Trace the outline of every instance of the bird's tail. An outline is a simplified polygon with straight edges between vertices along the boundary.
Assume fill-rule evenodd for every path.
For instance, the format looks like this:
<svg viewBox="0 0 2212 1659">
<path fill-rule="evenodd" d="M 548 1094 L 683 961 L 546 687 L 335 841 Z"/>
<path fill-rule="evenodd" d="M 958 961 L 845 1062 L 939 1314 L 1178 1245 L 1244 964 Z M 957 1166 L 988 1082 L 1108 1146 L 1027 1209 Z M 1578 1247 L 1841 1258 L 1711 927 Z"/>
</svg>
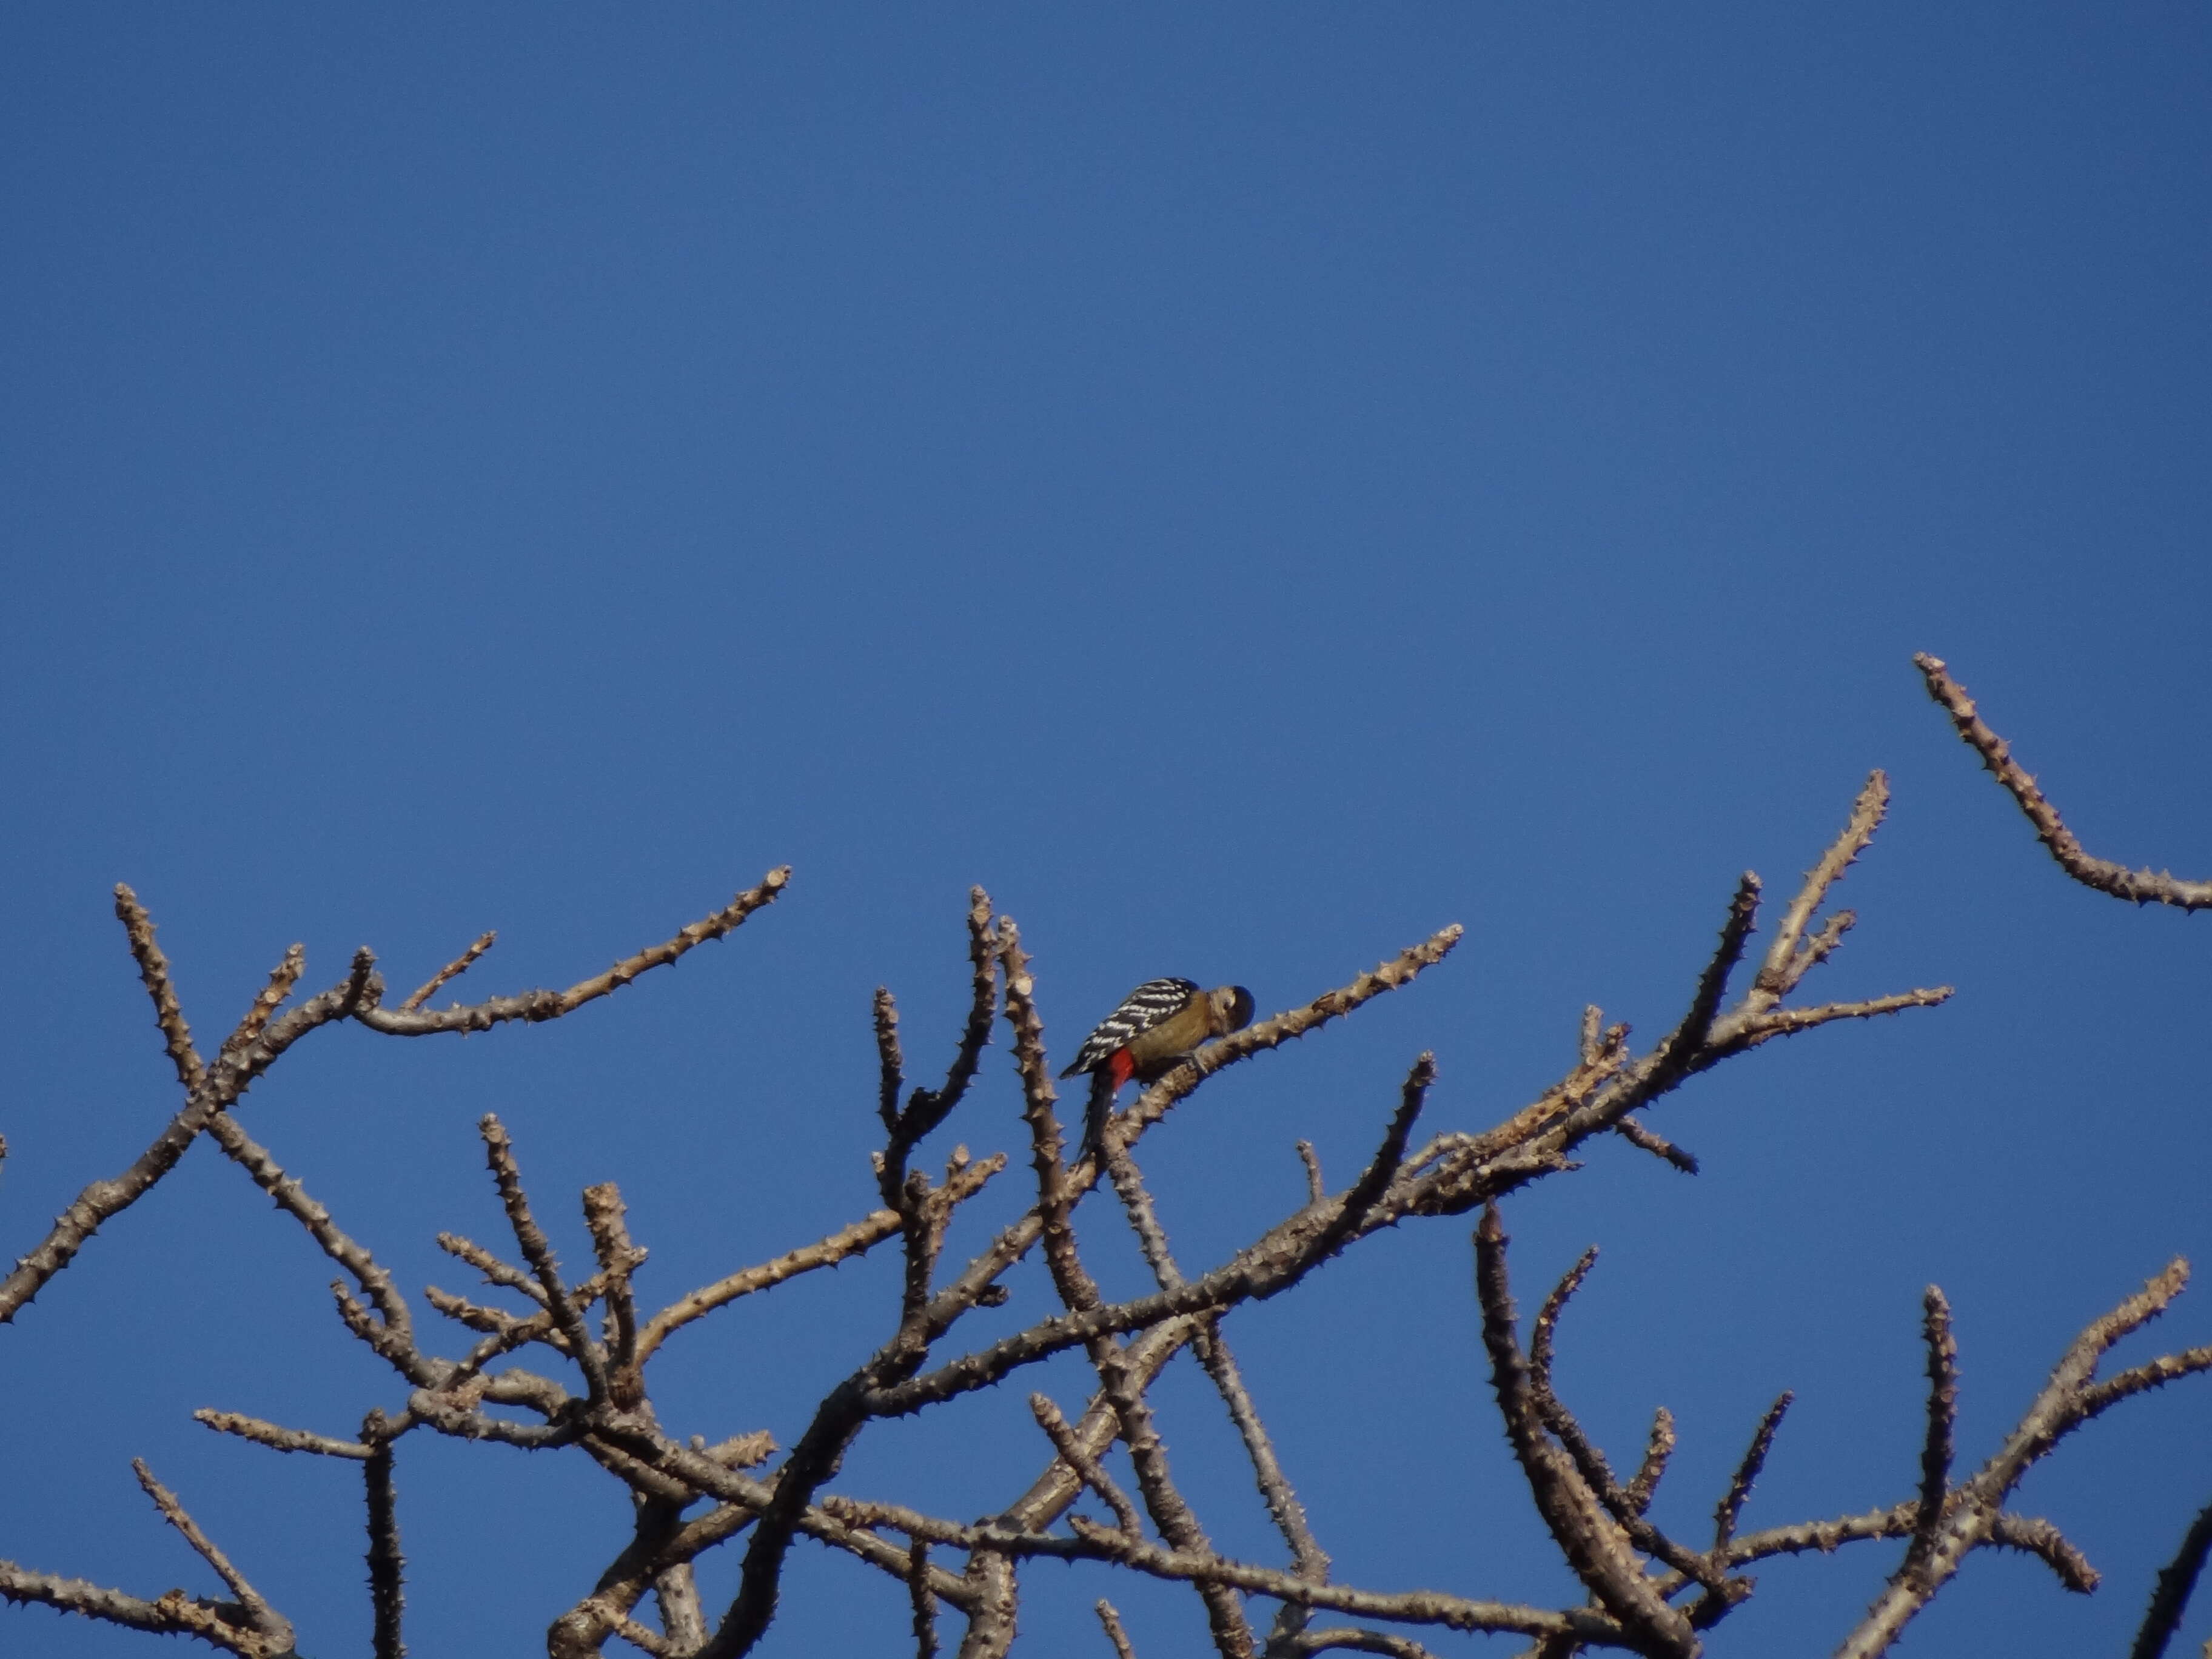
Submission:
<svg viewBox="0 0 2212 1659">
<path fill-rule="evenodd" d="M 1086 1107 L 1084 1137 L 1078 1152 L 1078 1162 L 1086 1157 L 1097 1159 L 1103 1157 L 1103 1135 L 1118 1089 L 1109 1067 L 1102 1067 L 1091 1074 L 1091 1085 Z"/>
</svg>

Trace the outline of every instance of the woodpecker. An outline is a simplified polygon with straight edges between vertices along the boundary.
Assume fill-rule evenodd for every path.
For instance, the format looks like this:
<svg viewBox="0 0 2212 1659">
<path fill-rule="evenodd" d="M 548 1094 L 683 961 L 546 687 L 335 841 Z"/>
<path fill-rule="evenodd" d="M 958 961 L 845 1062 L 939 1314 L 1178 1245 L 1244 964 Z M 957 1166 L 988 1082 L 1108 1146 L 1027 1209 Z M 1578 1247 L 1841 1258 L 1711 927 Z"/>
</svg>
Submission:
<svg viewBox="0 0 2212 1659">
<path fill-rule="evenodd" d="M 1106 1120 L 1119 1089 L 1133 1079 L 1146 1085 L 1163 1077 L 1208 1039 L 1242 1029 L 1251 1022 L 1255 1007 L 1252 994 L 1243 986 L 1224 986 L 1206 991 L 1188 978 L 1170 977 L 1149 980 L 1135 988 L 1087 1037 L 1061 1078 L 1088 1072 L 1093 1075 L 1080 1155 L 1098 1152 Z"/>
</svg>

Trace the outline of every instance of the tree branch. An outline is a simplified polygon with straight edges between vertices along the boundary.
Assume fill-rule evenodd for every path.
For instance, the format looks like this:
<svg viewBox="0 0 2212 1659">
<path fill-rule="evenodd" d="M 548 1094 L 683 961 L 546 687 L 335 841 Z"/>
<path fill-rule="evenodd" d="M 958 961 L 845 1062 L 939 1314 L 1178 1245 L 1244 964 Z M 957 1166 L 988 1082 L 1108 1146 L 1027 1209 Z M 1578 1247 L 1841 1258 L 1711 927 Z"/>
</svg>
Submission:
<svg viewBox="0 0 2212 1659">
<path fill-rule="evenodd" d="M 2160 1572 L 2150 1602 L 2130 1650 L 2130 1659 L 2160 1659 L 2179 1624 L 2212 1547 L 2212 1504 L 2208 1504 L 2196 1517 L 2170 1563 Z"/>
<path fill-rule="evenodd" d="M 364 1422 L 361 1437 L 370 1450 L 364 1465 L 368 1542 L 366 1557 L 373 1614 L 373 1653 L 375 1659 L 404 1659 L 406 1650 L 402 1634 L 404 1564 L 400 1547 L 393 1471 L 394 1427 L 380 1410 L 371 1410 Z"/>
<path fill-rule="evenodd" d="M 1476 1232 L 1477 1291 L 1482 1313 L 1482 1335 L 1491 1359 L 1492 1381 L 1510 1443 L 1522 1469 L 1539 1511 L 1576 1575 L 1621 1627 L 1623 1642 L 1642 1654 L 1692 1659 L 1699 1646 L 1686 1617 L 1659 1597 L 1638 1567 L 1628 1541 L 1565 1453 L 1548 1436 L 1528 1365 L 1520 1348 L 1505 1264 L 1506 1237 L 1494 1205 L 1486 1206 Z"/>
<path fill-rule="evenodd" d="M 772 902 L 789 883 L 790 868 L 781 866 L 769 872 L 757 886 L 738 894 L 729 906 L 683 928 L 667 940 L 651 945 L 562 992 L 538 990 L 446 1009 L 363 1007 L 356 1016 L 362 1023 L 385 1035 L 408 1036 L 485 1030 L 510 1021 L 539 1022 L 558 1018 L 629 983 L 650 970 L 674 963 L 702 943 L 723 938 L 740 927 L 751 914 Z"/>
<path fill-rule="evenodd" d="M 410 994 L 399 1005 L 398 1012 L 410 1012 L 422 1006 L 436 991 L 464 973 L 496 942 L 496 932 L 488 930 L 461 953 Z"/>
<path fill-rule="evenodd" d="M 2165 872 L 2137 870 L 2087 854 L 2031 776 L 2013 757 L 2008 744 L 1981 719 L 1975 703 L 1940 659 L 1923 652 L 1914 657 L 1931 696 L 1946 709 L 1960 736 L 1980 757 L 1986 769 L 2010 794 L 2057 863 L 2073 879 L 2094 890 L 2140 905 L 2155 902 L 2188 911 L 2212 908 L 2212 880 L 2184 880 Z"/>
</svg>

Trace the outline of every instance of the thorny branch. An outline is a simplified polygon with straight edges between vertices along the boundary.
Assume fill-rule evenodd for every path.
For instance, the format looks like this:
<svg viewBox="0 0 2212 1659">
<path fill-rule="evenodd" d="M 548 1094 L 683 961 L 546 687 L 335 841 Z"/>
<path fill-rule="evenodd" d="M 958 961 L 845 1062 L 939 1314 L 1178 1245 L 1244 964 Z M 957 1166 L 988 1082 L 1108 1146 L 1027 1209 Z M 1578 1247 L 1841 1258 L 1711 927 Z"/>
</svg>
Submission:
<svg viewBox="0 0 2212 1659">
<path fill-rule="evenodd" d="M 597 1273 L 568 1283 L 497 1119 L 483 1120 L 487 1158 L 520 1265 L 451 1233 L 438 1242 L 524 1305 L 520 1313 L 428 1289 L 429 1302 L 478 1338 L 459 1358 L 428 1351 L 396 1281 L 239 1123 L 229 1109 L 288 1047 L 319 1025 L 348 1018 L 387 1036 L 422 1036 L 559 1018 L 738 927 L 786 885 L 781 869 L 718 912 L 574 986 L 432 1011 L 424 1005 L 490 947 L 488 933 L 393 1009 L 366 950 L 337 987 L 283 1012 L 304 968 L 295 946 L 209 1062 L 201 1058 L 145 910 L 123 889 L 117 907 L 185 1099 L 169 1126 L 123 1177 L 92 1185 L 0 1287 L 0 1322 L 30 1300 L 105 1220 L 143 1194 L 204 1131 L 351 1281 L 334 1288 L 341 1320 L 405 1385 L 403 1408 L 370 1410 L 356 1440 L 205 1408 L 209 1427 L 268 1447 L 361 1465 L 377 1659 L 404 1654 L 395 1445 L 413 1431 L 590 1457 L 629 1493 L 635 1525 L 601 1575 L 548 1629 L 553 1659 L 601 1654 L 611 1638 L 672 1659 L 731 1659 L 751 1650 L 773 1618 L 792 1541 L 811 1537 L 899 1583 L 917 1655 L 939 1652 L 942 1614 L 963 1620 L 960 1659 L 999 1659 L 1012 1644 L 1024 1564 L 1078 1561 L 1193 1587 L 1219 1652 L 1240 1659 L 1261 1652 L 1246 1602 L 1276 1603 L 1266 1659 L 1343 1650 L 1426 1659 L 1416 1638 L 1376 1625 L 1521 1633 L 1556 1659 L 1593 1647 L 1692 1659 L 1707 1632 L 1751 1593 L 1750 1563 L 1880 1538 L 1905 1540 L 1903 1565 L 1842 1652 L 1876 1655 L 1977 1547 L 2034 1553 L 2073 1590 L 2094 1588 L 2096 1574 L 2051 1524 L 2003 1508 L 2023 1474 L 2075 1427 L 2131 1395 L 2212 1366 L 2212 1347 L 2168 1354 L 2099 1381 L 2100 1356 L 2179 1293 L 2182 1263 L 2084 1333 L 2000 1451 L 1970 1479 L 1954 1482 L 1958 1358 L 1942 1292 L 1928 1294 L 1929 1418 L 1916 1493 L 1883 1510 L 1740 1533 L 1737 1525 L 1790 1396 L 1766 1413 L 1717 1507 L 1711 1547 L 1692 1548 L 1648 1515 L 1677 1438 L 1664 1406 L 1626 1483 L 1557 1393 L 1551 1373 L 1560 1315 L 1595 1257 L 1588 1255 L 1548 1299 L 1521 1348 L 1498 1200 L 1560 1172 L 1594 1134 L 1615 1134 L 1692 1175 L 1698 1164 L 1641 1116 L 1701 1072 L 1780 1036 L 1942 1001 L 1948 988 L 1793 1008 L 1783 1003 L 1843 943 L 1853 914 L 1818 915 L 1882 821 L 1889 791 L 1879 771 L 1787 905 L 1746 985 L 1733 994 L 1757 926 L 1761 884 L 1745 874 L 1680 1022 L 1644 1052 L 1589 1007 L 1566 1074 L 1490 1129 L 1411 1139 L 1437 1073 L 1431 1055 L 1416 1061 L 1358 1176 L 1333 1194 L 1307 1142 L 1304 1202 L 1224 1261 L 1185 1273 L 1133 1147 L 1216 1073 L 1338 1020 L 1442 961 L 1461 936 L 1452 927 L 1335 990 L 1200 1048 L 1068 1163 L 1035 975 L 1014 925 L 976 888 L 968 911 L 969 1006 L 941 1085 L 908 1088 L 897 1006 L 887 989 L 875 995 L 878 1210 L 769 1261 L 741 1267 L 647 1314 L 623 1199 L 611 1181 L 582 1194 Z M 1478 1212 L 1476 1300 L 1498 1410 L 1540 1514 L 1591 1599 L 1559 1610 L 1445 1593 L 1339 1585 L 1224 1335 L 1236 1309 L 1288 1292 L 1366 1237 L 1414 1220 Z M 821 1403 L 781 1461 L 766 1431 L 679 1440 L 659 1423 L 646 1369 L 672 1334 L 756 1293 L 899 1238 L 902 1285 L 888 1335 Z M 972 1523 L 827 1489 L 868 1425 L 976 1393 L 1054 1355 L 1080 1350 L 1097 1386 L 1077 1417 L 1030 1395 L 1052 1455 L 1036 1480 L 995 1516 Z M 1172 1475 L 1150 1389 L 1187 1347 L 1218 1391 L 1290 1561 L 1279 1568 L 1221 1554 Z M 230 1601 L 131 1595 L 0 1563 L 0 1594 L 144 1630 L 185 1633 L 254 1659 L 290 1654 L 292 1632 L 143 1468 L 155 1503 L 224 1583 Z M 940 1262 L 951 1220 L 1007 1164 L 955 1149 L 939 1181 L 912 1165 L 914 1151 L 969 1097 L 998 1015 L 1008 1019 L 1035 1179 L 1033 1197 L 956 1272 Z M 1108 1174 L 1152 1274 L 1153 1289 L 1116 1300 L 1085 1265 L 1076 1206 Z M 1008 1302 L 1007 1273 L 1039 1245 L 1058 1306 L 963 1351 L 948 1341 L 973 1310 Z M 2209 1510 L 2162 1579 L 2137 1652 L 2161 1649 L 2212 1541 Z M 722 1547 L 743 1548 L 739 1594 L 717 1620 L 702 1606 L 692 1564 Z M 1954 718 L 2039 825 L 2036 794 L 1954 688 Z M 542 1349 L 580 1391 L 512 1361 Z M 1133 1651 L 1117 1613 L 1099 1602 L 1103 1634 L 1118 1654 Z M 1127 1491 L 1105 1461 L 1118 1439 L 1135 1479 Z M 1106 1505 L 1110 1527 L 1073 1510 L 1085 1491 Z M 1316 1627 L 1319 1611 L 1367 1622 Z M 1922 661 L 1940 699 L 1942 665 Z"/>
<path fill-rule="evenodd" d="M 483 1030 L 508 1019 L 556 1019 L 655 968 L 674 961 L 700 943 L 727 934 L 780 893 L 790 877 L 787 867 L 771 871 L 759 886 L 737 896 L 731 905 L 562 993 L 535 992 L 433 1013 L 410 1007 L 389 1012 L 379 1006 L 384 989 L 368 948 L 357 951 L 346 980 L 271 1022 L 304 969 L 301 947 L 294 946 L 221 1048 L 216 1066 L 205 1067 L 194 1046 L 149 914 L 128 886 L 118 885 L 115 904 L 185 1094 L 183 1105 L 148 1149 L 121 1176 L 88 1185 L 58 1220 L 46 1239 L 22 1257 L 0 1285 L 0 1323 L 8 1322 L 109 1218 L 133 1203 L 172 1170 L 199 1132 L 239 1101 L 251 1084 L 294 1043 L 319 1026 L 349 1018 L 386 1034 L 404 1036 Z M 483 939 L 424 988 L 423 996 L 489 946 Z"/>
<path fill-rule="evenodd" d="M 2132 1369 L 2100 1384 L 2094 1379 L 2098 1364 L 2112 1346 L 2162 1312 L 2187 1284 L 2188 1265 L 2178 1258 L 2139 1292 L 2087 1327 L 2061 1358 L 2050 1380 L 1997 1452 L 1966 1481 L 1947 1487 L 1934 1502 L 1935 1525 L 1926 1525 L 1931 1486 L 1923 1467 L 1923 1492 L 1913 1508 L 1912 1547 L 1873 1607 L 1838 1650 L 1838 1659 L 1868 1659 L 1886 1650 L 1903 1628 L 1957 1571 L 1971 1551 L 1998 1541 L 1992 1529 L 2006 1500 L 2033 1464 L 2049 1454 L 2061 1439 L 2124 1397 L 2212 1367 L 2212 1346 L 2193 1348 Z M 1938 1339 L 1930 1317 L 1930 1443 L 1936 1441 L 1936 1420 L 1945 1419 L 1942 1437 L 1948 1441 L 1949 1407 L 1936 1397 L 1956 1390 L 1947 1321 Z M 1938 1291 L 1929 1298 L 1931 1310 L 1942 1300 Z"/>
<path fill-rule="evenodd" d="M 2179 879 L 2169 872 L 2133 868 L 2087 854 L 2029 773 L 2013 757 L 2008 744 L 1984 721 L 1966 688 L 1952 677 L 1944 661 L 1923 652 L 1914 657 L 1931 696 L 1946 709 L 1961 738 L 1979 755 L 1985 768 L 2014 799 L 2056 862 L 2073 879 L 2094 889 L 2140 905 L 2155 902 L 2189 911 L 2212 908 L 2212 880 Z"/>
<path fill-rule="evenodd" d="M 398 1524 L 392 1443 L 398 1430 L 380 1409 L 372 1408 L 362 1426 L 362 1439 L 368 1452 L 363 1464 L 368 1540 L 367 1559 L 373 1617 L 373 1652 L 375 1659 L 404 1659 L 405 1649 L 402 1636 L 404 1601 L 404 1564 Z"/>
<path fill-rule="evenodd" d="M 2159 1575 L 2149 1605 L 2130 1650 L 2130 1659 L 2160 1659 L 2173 1634 L 2212 1548 L 2212 1504 L 2208 1504 L 2194 1519 L 2172 1561 Z"/>
</svg>

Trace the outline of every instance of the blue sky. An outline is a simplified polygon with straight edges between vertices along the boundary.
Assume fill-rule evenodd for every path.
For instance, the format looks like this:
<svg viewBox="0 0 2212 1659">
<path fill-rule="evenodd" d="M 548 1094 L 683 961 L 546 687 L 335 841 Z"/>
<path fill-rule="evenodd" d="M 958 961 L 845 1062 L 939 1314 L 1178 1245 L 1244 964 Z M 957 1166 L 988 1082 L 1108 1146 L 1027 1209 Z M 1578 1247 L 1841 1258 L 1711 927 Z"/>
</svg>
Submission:
<svg viewBox="0 0 2212 1659">
<path fill-rule="evenodd" d="M 1468 940 L 1418 988 L 1212 1085 L 1146 1152 L 1185 1261 L 1214 1260 L 1298 1201 L 1297 1135 L 1344 1171 L 1370 1146 L 1413 1053 L 1437 1052 L 1437 1127 L 1495 1121 L 1565 1066 L 1585 1000 L 1654 1035 L 1680 1012 L 1741 869 L 1787 890 L 1879 764 L 1896 788 L 1891 825 L 1838 895 L 1862 919 L 1820 995 L 1958 984 L 1948 1008 L 1801 1039 L 1691 1085 L 1656 1119 L 1705 1162 L 1691 1182 L 1621 1146 L 1507 1206 L 1524 1303 L 1595 1241 L 1607 1254 L 1565 1334 L 1562 1380 L 1619 1461 L 1664 1401 L 1685 1431 L 1659 1516 L 1692 1525 L 1773 1393 L 1800 1395 L 1748 1516 L 1758 1525 L 1895 1502 L 1917 1474 L 1921 1286 L 1950 1294 L 1966 1369 L 1961 1455 L 1987 1455 L 2075 1329 L 2179 1253 L 2208 1260 L 2205 922 L 2128 908 L 2065 884 L 1920 690 L 1911 651 L 1945 655 L 2097 851 L 2212 874 L 2203 623 L 2212 609 L 2212 23 L 2198 6 L 1770 9 L 529 9 L 340 14 L 271 6 L 15 9 L 0 20 L 0 722 L 5 1234 L 21 1251 L 84 1182 L 128 1163 L 173 1108 L 173 1085 L 108 905 L 120 878 L 151 906 L 197 1025 L 220 1030 L 295 939 L 323 981 L 364 941 L 407 983 L 494 927 L 481 991 L 574 980 L 790 861 L 790 894 L 735 939 L 559 1026 L 434 1043 L 320 1033 L 253 1092 L 248 1125 L 410 1283 L 465 1284 L 434 1232 L 496 1233 L 472 1123 L 497 1109 L 574 1260 L 574 1190 L 618 1179 L 663 1297 L 838 1226 L 871 1206 L 869 991 L 893 986 L 918 1065 L 936 1065 L 957 1030 L 965 888 L 980 881 L 1024 927 L 1056 1052 L 1148 975 L 1242 980 L 1269 1010 L 1298 1002 L 1451 921 Z M 329 1315 L 322 1260 L 204 1146 L 3 1333 L 0 1557 L 153 1591 L 201 1578 L 136 1492 L 133 1454 L 174 1485 L 322 1656 L 366 1644 L 351 1474 L 213 1437 L 186 1414 L 210 1404 L 342 1431 L 397 1392 Z M 1481 1369 L 1463 1223 L 1385 1238 L 1231 1330 L 1345 1579 L 1574 1600 L 1506 1457 Z M 2067 1446 L 2024 1490 L 2108 1575 L 2096 1598 L 2065 1597 L 2034 1564 L 1978 1555 L 1900 1652 L 2115 1653 L 2212 1475 L 2212 1398 L 2200 1384 L 2129 1407 Z M 399 1459 L 416 1650 L 528 1654 L 617 1547 L 623 1506 L 595 1470 L 410 1438 Z M 662 1361 L 662 1410 L 684 1430 L 798 1431 L 806 1405 L 886 1329 L 892 1264 L 871 1261 L 725 1316 Z M 1017 1389 L 864 1439 L 843 1484 L 978 1514 L 1007 1500 L 1041 1460 Z M 1771 1566 L 1716 1653 L 1832 1646 L 1894 1561 L 1870 1551 Z M 802 1550 L 770 1652 L 895 1651 L 903 1602 L 858 1570 Z M 1188 1595 L 1042 1568 L 1024 1619 L 1035 1651 L 1103 1651 L 1087 1603 L 1115 1594 L 1147 1658 L 1197 1650 Z M 1163 1384 L 1164 1431 L 1223 1547 L 1267 1556 L 1266 1522 L 1196 1373 Z M 64 1656 L 142 1650 L 147 1638 L 0 1609 L 1 1638 Z M 1018 1146 L 1004 1048 L 945 1144 Z M 2201 1289 L 2157 1330 L 2162 1347 L 2212 1340 Z M 1087 1215 L 1109 1275 L 1135 1271 L 1105 1210 Z"/>
</svg>

